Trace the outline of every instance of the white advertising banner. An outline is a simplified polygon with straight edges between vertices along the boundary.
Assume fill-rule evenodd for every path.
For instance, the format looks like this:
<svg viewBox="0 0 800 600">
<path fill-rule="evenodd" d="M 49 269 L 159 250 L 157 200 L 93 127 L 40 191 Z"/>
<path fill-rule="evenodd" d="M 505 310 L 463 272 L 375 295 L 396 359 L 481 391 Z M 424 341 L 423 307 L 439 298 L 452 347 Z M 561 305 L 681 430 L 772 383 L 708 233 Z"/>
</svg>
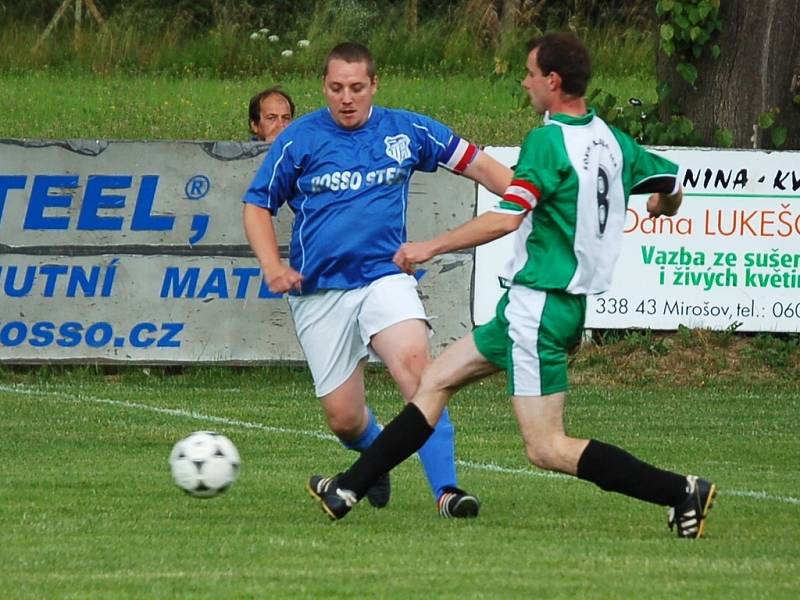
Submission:
<svg viewBox="0 0 800 600">
<path fill-rule="evenodd" d="M 645 206 L 647 196 L 631 196 L 628 208 L 623 246 L 610 290 L 587 301 L 586 328 L 643 328 L 673 330 L 681 326 L 722 330 L 800 332 L 800 152 L 652 148 L 680 165 L 685 197 L 679 213 L 672 218 L 649 219 Z M 507 237 L 481 247 L 476 252 L 475 298 L 474 317 L 476 324 L 484 323 L 494 315 L 495 304 L 503 292 L 496 276 L 511 246 Z M 486 151 L 508 166 L 516 164 L 520 148 L 498 147 Z M 483 188 L 478 189 L 478 214 L 496 204 L 497 198 Z"/>
</svg>

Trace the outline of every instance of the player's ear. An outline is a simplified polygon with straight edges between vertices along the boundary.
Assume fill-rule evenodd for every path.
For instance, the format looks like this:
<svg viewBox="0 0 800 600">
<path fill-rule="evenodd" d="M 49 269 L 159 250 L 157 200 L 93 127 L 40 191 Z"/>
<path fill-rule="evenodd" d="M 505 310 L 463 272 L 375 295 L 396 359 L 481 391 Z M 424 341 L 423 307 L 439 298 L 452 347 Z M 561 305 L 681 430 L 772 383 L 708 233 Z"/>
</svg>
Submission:
<svg viewBox="0 0 800 600">
<path fill-rule="evenodd" d="M 251 120 L 250 123 L 250 129 L 253 134 L 257 134 L 258 132 L 257 126 L 256 122 Z"/>
<path fill-rule="evenodd" d="M 553 91 L 561 89 L 562 81 L 560 74 L 556 71 L 551 71 L 548 75 L 548 80 L 551 92 Z"/>
</svg>

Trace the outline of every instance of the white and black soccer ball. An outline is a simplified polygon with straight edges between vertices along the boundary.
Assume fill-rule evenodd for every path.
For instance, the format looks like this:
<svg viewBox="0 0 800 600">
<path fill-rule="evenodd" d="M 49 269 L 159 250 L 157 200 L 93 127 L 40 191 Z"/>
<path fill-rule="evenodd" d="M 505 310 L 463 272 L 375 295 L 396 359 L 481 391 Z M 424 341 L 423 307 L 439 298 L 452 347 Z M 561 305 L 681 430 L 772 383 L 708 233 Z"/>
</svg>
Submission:
<svg viewBox="0 0 800 600">
<path fill-rule="evenodd" d="M 209 431 L 196 431 L 174 444 L 169 461 L 173 480 L 182 489 L 193 496 L 203 498 L 210 498 L 227 490 L 236 480 L 240 465 L 240 455 L 231 440 L 224 435 Z"/>
</svg>

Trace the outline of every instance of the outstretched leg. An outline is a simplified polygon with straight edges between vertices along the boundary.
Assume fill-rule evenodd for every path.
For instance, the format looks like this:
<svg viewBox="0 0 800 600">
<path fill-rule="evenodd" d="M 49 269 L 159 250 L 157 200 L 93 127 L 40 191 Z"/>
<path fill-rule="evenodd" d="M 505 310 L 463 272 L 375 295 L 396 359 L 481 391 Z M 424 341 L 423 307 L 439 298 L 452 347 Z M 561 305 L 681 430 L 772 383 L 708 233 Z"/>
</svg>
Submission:
<svg viewBox="0 0 800 600">
<path fill-rule="evenodd" d="M 670 526 L 678 525 L 678 535 L 682 537 L 702 537 L 704 527 L 704 519 L 713 501 L 716 490 L 714 484 L 692 476 L 688 477 L 658 468 L 642 461 L 620 448 L 600 441 L 574 438 L 565 434 L 563 424 L 565 394 L 563 392 L 544 396 L 513 396 L 514 408 L 530 462 L 541 468 L 566 473 L 594 483 L 603 490 L 620 493 L 648 502 L 672 507 L 669 518 Z"/>
</svg>

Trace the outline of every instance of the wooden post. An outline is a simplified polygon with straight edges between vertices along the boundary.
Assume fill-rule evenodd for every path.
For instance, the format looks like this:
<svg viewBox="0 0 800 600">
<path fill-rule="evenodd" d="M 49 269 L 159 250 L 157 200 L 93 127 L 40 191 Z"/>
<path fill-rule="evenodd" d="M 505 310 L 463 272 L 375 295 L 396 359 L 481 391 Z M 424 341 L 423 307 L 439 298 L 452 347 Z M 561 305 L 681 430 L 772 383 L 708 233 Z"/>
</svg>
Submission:
<svg viewBox="0 0 800 600">
<path fill-rule="evenodd" d="M 105 22 L 94 1 L 95 0 L 83 0 L 83 2 L 86 6 L 101 28 L 105 28 Z"/>
<path fill-rule="evenodd" d="M 77 45 L 79 40 L 81 27 L 82 11 L 82 4 L 81 0 L 75 0 L 75 18 L 74 41 L 75 45 Z"/>
<path fill-rule="evenodd" d="M 39 48 L 42 42 L 46 39 L 65 11 L 70 3 L 70 0 L 64 0 L 58 9 L 40 37 L 38 39 L 33 49 L 35 51 Z"/>
<path fill-rule="evenodd" d="M 105 28 L 105 21 L 97 7 L 94 0 L 74 0 L 75 36 L 76 42 L 80 32 L 82 17 L 85 8 L 87 13 L 91 14 L 102 30 Z M 33 47 L 34 52 L 40 47 L 43 42 L 50 34 L 55 26 L 62 17 L 67 9 L 72 3 L 73 0 L 64 0 Z"/>
</svg>

